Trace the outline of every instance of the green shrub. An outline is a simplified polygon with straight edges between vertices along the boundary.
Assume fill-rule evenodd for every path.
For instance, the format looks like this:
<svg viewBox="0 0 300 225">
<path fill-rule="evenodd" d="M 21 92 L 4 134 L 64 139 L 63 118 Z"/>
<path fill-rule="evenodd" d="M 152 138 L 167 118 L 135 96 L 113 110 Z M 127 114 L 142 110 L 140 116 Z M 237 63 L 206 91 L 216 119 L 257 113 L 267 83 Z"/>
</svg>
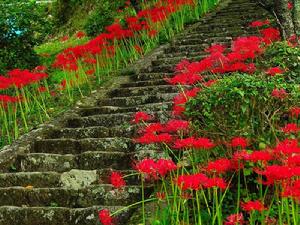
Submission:
<svg viewBox="0 0 300 225">
<path fill-rule="evenodd" d="M 123 5 L 122 1 L 117 1 L 113 3 L 109 1 L 106 0 L 102 2 L 104 3 L 99 5 L 98 6 L 89 17 L 85 25 L 84 29 L 88 36 L 95 36 L 105 31 L 105 27 L 112 24 L 117 13 L 117 9 L 121 6 Z"/>
<path fill-rule="evenodd" d="M 285 118 L 290 107 L 300 103 L 299 85 L 285 83 L 283 76 L 268 77 L 264 75 L 260 76 L 256 76 L 244 74 L 234 74 L 218 81 L 215 85 L 203 89 L 196 98 L 190 100 L 187 105 L 186 115 L 191 118 L 194 124 L 202 135 L 208 136 L 212 138 L 219 139 L 229 138 L 235 136 L 245 136 L 257 139 L 261 138 L 268 141 L 274 140 L 277 134 L 276 129 L 282 126 L 284 122 L 283 118 Z M 279 99 L 271 96 L 272 92 L 275 88 L 279 89 L 284 88 L 288 94 L 287 98 Z"/>
<path fill-rule="evenodd" d="M 21 0 L 4 0 L 0 5 L 0 73 L 3 73 L 8 70 L 15 68 L 31 68 L 35 66 L 39 63 L 39 58 L 33 49 L 34 45 L 42 41 L 46 33 L 50 30 L 50 26 L 43 14 L 42 8 L 33 1 Z"/>
<path fill-rule="evenodd" d="M 259 62 L 266 68 L 271 67 L 278 66 L 286 70 L 285 76 L 287 81 L 290 81 L 300 83 L 300 77 L 299 79 L 300 69 L 300 48 L 298 47 L 294 47 L 290 46 L 287 42 L 278 42 L 268 47 L 264 55 L 265 59 L 265 60 Z"/>
</svg>

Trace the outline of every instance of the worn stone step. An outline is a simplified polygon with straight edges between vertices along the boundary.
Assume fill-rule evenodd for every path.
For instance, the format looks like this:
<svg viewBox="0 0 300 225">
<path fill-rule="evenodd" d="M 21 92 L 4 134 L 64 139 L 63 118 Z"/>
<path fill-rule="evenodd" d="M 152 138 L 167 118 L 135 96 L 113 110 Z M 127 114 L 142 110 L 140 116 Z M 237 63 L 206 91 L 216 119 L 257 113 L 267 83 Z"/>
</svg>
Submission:
<svg viewBox="0 0 300 225">
<path fill-rule="evenodd" d="M 185 59 L 189 60 L 191 62 L 195 61 L 199 61 L 206 57 L 206 55 L 198 55 L 200 56 L 188 57 L 189 56 L 181 57 L 175 57 L 165 58 L 161 58 L 152 62 L 153 67 L 154 66 L 167 65 L 171 64 L 174 67 L 180 62 Z"/>
<path fill-rule="evenodd" d="M 101 114 L 93 116 L 82 117 L 78 117 L 68 118 L 65 122 L 65 127 L 72 128 L 80 127 L 101 126 L 108 127 L 126 124 L 130 121 L 132 117 L 132 113 L 116 113 L 112 114 Z"/>
<path fill-rule="evenodd" d="M 129 107 L 109 106 L 96 107 L 98 106 L 86 108 L 82 108 L 78 110 L 78 114 L 83 117 L 97 115 L 102 114 L 106 114 L 125 113 L 129 113 L 133 114 L 138 111 L 149 111 L 149 110 L 154 112 L 158 111 L 162 111 L 164 109 L 169 108 L 169 104 L 172 104 L 169 102 L 160 102 L 156 103 L 151 103 L 140 105 L 133 106 Z"/>
<path fill-rule="evenodd" d="M 151 86 L 158 85 L 156 86 L 163 85 L 167 84 L 165 80 L 166 79 L 150 79 L 152 80 L 139 81 L 135 81 L 127 83 L 123 85 L 121 86 L 123 87 L 127 87 L 125 88 L 131 87 L 129 88 L 134 87 L 142 87 Z"/>
<path fill-rule="evenodd" d="M 140 73 L 133 75 L 132 74 L 132 79 L 138 81 L 144 81 L 160 79 L 169 78 L 174 76 L 174 74 L 173 72 L 165 73 L 159 73 L 145 72 L 147 73 L 140 72 Z M 167 54 L 162 55 L 164 56 Z"/>
<path fill-rule="evenodd" d="M 52 171 L 59 172 L 65 172 L 73 169 L 90 170 L 94 170 L 108 168 L 117 169 L 121 170 L 131 168 L 131 157 L 133 157 L 133 153 L 115 152 L 99 152 L 92 151 L 94 152 L 85 152 L 78 155 L 66 154 L 34 153 L 26 154 L 22 155 L 18 155 L 15 164 L 16 171 L 23 172 L 35 172 L 33 171 L 42 172 Z"/>
<path fill-rule="evenodd" d="M 76 139 L 72 138 L 64 139 L 44 139 L 35 141 L 33 146 L 30 150 L 31 153 L 50 153 L 57 154 L 55 153 L 64 154 L 79 154 L 88 151 L 113 151 L 128 152 L 132 150 L 133 146 L 132 140 L 130 138 L 116 137 L 110 138 L 92 138 Z"/>
<path fill-rule="evenodd" d="M 73 170 L 62 173 L 55 172 L 51 171 L 47 172 L 26 172 L 8 173 L 4 173 L 0 174 L 0 187 L 24 187 L 31 188 L 62 187 L 70 187 L 70 186 L 83 188 L 91 185 L 102 184 L 109 184 L 110 182 L 111 169 L 102 169 L 98 170 Z M 132 176 L 127 176 L 123 179 L 126 181 L 126 184 L 139 184 L 140 181 L 138 180 L 137 175 Z M 132 170 L 124 170 L 120 171 L 123 176 L 128 175 L 134 174 L 136 172 Z"/>
<path fill-rule="evenodd" d="M 102 106 L 106 105 L 115 106 L 132 107 L 133 106 L 146 104 L 153 103 L 159 103 L 171 101 L 177 93 L 157 93 L 159 94 L 151 95 L 147 95 L 128 97 L 122 97 L 110 98 L 102 99 L 98 101 L 98 105 L 102 105 Z"/>
<path fill-rule="evenodd" d="M 178 40 L 174 40 L 172 43 L 175 47 L 181 45 L 179 46 L 192 45 L 199 45 L 207 43 L 211 43 L 228 42 L 226 41 L 231 42 L 233 39 L 233 37 L 229 37 L 224 36 L 222 37 L 203 38 L 185 39 Z"/>
<path fill-rule="evenodd" d="M 145 86 L 133 87 L 119 88 L 114 90 L 110 92 L 110 95 L 113 97 L 127 97 L 134 96 L 147 95 L 151 95 L 159 93 L 173 93 L 179 90 L 178 89 L 177 87 L 173 85 L 169 85 L 166 83 L 162 85 Z"/>
<path fill-rule="evenodd" d="M 101 225 L 98 218 L 98 211 L 104 209 L 108 209 L 111 213 L 124 208 L 124 206 L 97 206 L 82 208 L 51 207 L 27 207 L 5 206 L 0 206 L 0 225 Z M 130 210 L 125 210 L 116 216 L 115 215 L 118 225 L 125 225 L 131 214 Z"/>
<path fill-rule="evenodd" d="M 106 184 L 102 184 L 100 185 L 96 185 L 85 188 L 80 189 L 74 188 L 34 188 L 14 187 L 0 188 L 0 206 L 19 206 L 28 207 L 47 206 L 49 207 L 55 205 L 60 207 L 81 208 L 88 207 L 96 205 L 104 205 L 108 206 L 121 205 L 128 205 L 137 201 L 140 199 L 141 195 L 140 186 L 125 186 L 123 190 L 116 190 L 112 185 Z"/>
</svg>

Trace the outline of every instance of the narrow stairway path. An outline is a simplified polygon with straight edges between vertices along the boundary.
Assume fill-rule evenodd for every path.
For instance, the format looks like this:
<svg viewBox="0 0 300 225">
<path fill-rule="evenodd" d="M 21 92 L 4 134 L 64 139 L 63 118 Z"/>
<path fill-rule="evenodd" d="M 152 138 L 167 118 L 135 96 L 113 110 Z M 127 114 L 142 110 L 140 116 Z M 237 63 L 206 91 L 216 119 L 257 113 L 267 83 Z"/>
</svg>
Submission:
<svg viewBox="0 0 300 225">
<path fill-rule="evenodd" d="M 127 174 L 132 173 L 132 160 L 159 153 L 156 148 L 151 149 L 132 143 L 132 138 L 137 136 L 137 127 L 129 122 L 136 111 L 145 111 L 157 116 L 161 121 L 169 117 L 169 112 L 172 106 L 172 100 L 179 90 L 165 82 L 164 78 L 171 77 L 176 64 L 184 58 L 191 60 L 198 60 L 206 56 L 204 49 L 215 43 L 229 44 L 235 37 L 256 34 L 257 30 L 248 26 L 252 21 L 266 18 L 267 12 L 254 3 L 248 0 L 234 0 L 208 15 L 199 22 L 190 26 L 186 31 L 176 36 L 164 50 L 152 61 L 151 65 L 145 67 L 135 74 L 124 78 L 125 81 L 116 88 L 108 92 L 106 96 L 95 99 L 91 105 L 85 104 L 74 109 L 70 115 L 61 119 L 59 124 L 51 127 L 32 143 L 28 143 L 29 147 L 20 152 L 6 166 L 1 166 L 2 172 L 0 176 L 0 225 L 93 225 L 100 224 L 97 213 L 98 209 L 107 208 L 114 211 L 139 200 L 141 195 L 141 190 L 135 177 L 127 178 L 128 185 L 123 192 L 116 191 L 109 183 L 109 176 L 112 169 Z M 119 224 L 124 224 L 130 214 L 125 212 L 119 216 Z"/>
</svg>

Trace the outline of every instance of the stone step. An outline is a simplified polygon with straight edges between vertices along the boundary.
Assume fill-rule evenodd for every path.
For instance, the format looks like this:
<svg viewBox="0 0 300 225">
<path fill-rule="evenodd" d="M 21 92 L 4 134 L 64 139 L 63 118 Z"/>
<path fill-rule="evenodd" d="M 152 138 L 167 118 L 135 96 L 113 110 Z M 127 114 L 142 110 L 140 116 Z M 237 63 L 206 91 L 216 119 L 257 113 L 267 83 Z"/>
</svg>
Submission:
<svg viewBox="0 0 300 225">
<path fill-rule="evenodd" d="M 132 75 L 132 79 L 138 81 L 146 81 L 160 79 L 169 78 L 174 76 L 174 73 L 170 72 L 171 73 L 157 73 L 147 72 L 145 73 L 141 72 L 141 73 L 134 75 Z M 163 57 L 167 54 L 165 54 L 161 57 Z"/>
<path fill-rule="evenodd" d="M 157 103 L 150 103 L 146 104 L 127 107 L 110 106 L 94 107 L 84 108 L 78 109 L 78 114 L 83 117 L 96 115 L 103 114 L 108 114 L 125 113 L 129 113 L 133 114 L 138 111 L 154 111 L 152 112 L 161 111 L 169 107 L 170 102 L 161 102 Z"/>
<path fill-rule="evenodd" d="M 152 62 L 153 67 L 154 66 L 167 65 L 173 65 L 174 69 L 178 63 L 185 59 L 190 61 L 191 62 L 199 61 L 206 57 L 208 55 L 198 55 L 200 56 L 190 57 L 187 56 L 183 57 L 177 57 L 161 58 L 156 60 Z"/>
<path fill-rule="evenodd" d="M 130 87 L 114 89 L 114 90 L 110 92 L 110 96 L 113 97 L 125 97 L 136 96 L 147 95 L 151 95 L 159 93 L 173 93 L 178 91 L 178 89 L 177 87 L 173 85 L 169 85 L 166 83 L 162 85 L 147 86 L 131 87 Z M 174 63 L 175 64 L 178 62 Z M 159 65 L 162 63 L 158 64 Z"/>
<path fill-rule="evenodd" d="M 97 206 L 82 208 L 51 207 L 24 207 L 6 206 L 2 206 L 0 209 L 0 225 L 100 225 L 98 217 L 98 211 L 103 209 L 107 209 L 111 212 L 113 212 L 121 209 L 125 206 Z M 116 216 L 116 220 L 118 221 L 118 225 L 125 225 L 131 214 L 129 210 L 125 210 Z"/>
<path fill-rule="evenodd" d="M 124 97 L 110 98 L 102 99 L 98 101 L 98 105 L 102 106 L 106 105 L 115 106 L 132 107 L 138 105 L 142 105 L 152 103 L 159 103 L 171 101 L 177 94 L 178 93 L 163 93 L 161 94 L 159 93 L 155 95 L 147 95 L 128 97 Z"/>
<path fill-rule="evenodd" d="M 134 114 L 130 112 L 130 113 L 117 114 L 113 114 L 109 115 L 110 114 L 102 115 L 96 115 L 84 117 L 78 117 L 71 119 L 71 118 L 66 121 L 66 127 L 71 128 L 87 127 L 96 126 L 102 126 L 107 127 L 120 126 L 128 127 L 131 123 L 132 125 L 132 120 L 134 116 Z M 155 111 L 157 112 L 153 112 L 150 114 L 154 116 L 153 120 L 157 120 L 154 118 L 158 118 L 169 112 L 166 111 Z M 104 115 L 105 116 L 107 120 L 106 124 L 103 119 Z"/>
<path fill-rule="evenodd" d="M 8 206 L 31 207 L 46 206 L 50 207 L 54 205 L 59 207 L 82 208 L 97 205 L 113 206 L 116 205 L 128 205 L 135 202 L 140 199 L 141 193 L 139 186 L 125 186 L 123 190 L 116 190 L 112 185 L 106 184 L 102 184 L 100 185 L 96 185 L 85 188 L 80 189 L 74 188 L 34 188 L 14 187 L 0 188 L 0 206 Z"/>
<path fill-rule="evenodd" d="M 26 172 L 8 173 L 4 173 L 0 174 L 0 187 L 24 187 L 31 188 L 62 187 L 71 185 L 76 185 L 80 187 L 85 187 L 90 185 L 101 184 L 109 184 L 110 182 L 111 169 L 101 169 L 99 170 L 72 170 L 64 173 L 52 172 Z M 140 181 L 138 180 L 137 176 L 128 176 L 123 179 L 126 181 L 126 184 L 139 184 Z M 134 174 L 135 171 L 131 170 L 125 170 L 119 171 L 123 176 L 131 174 Z"/>
<path fill-rule="evenodd" d="M 132 140 L 130 138 L 116 137 L 110 138 L 92 138 L 76 139 L 72 138 L 66 139 L 44 139 L 35 141 L 33 146 L 30 150 L 31 153 L 36 153 L 69 154 L 79 154 L 88 151 L 104 151 L 104 150 L 108 152 L 113 151 L 125 152 L 129 152 L 132 150 L 133 146 Z"/>
<path fill-rule="evenodd" d="M 189 45 L 187 46 L 194 45 L 200 45 L 208 43 L 212 43 L 227 42 L 231 42 L 233 39 L 233 37 L 229 37 L 224 36 L 222 37 L 203 38 L 199 38 L 187 39 L 174 40 L 172 44 L 172 45 L 176 47 L 177 46 L 182 46 Z"/>
<path fill-rule="evenodd" d="M 107 168 L 117 169 L 121 170 L 131 168 L 131 157 L 133 157 L 133 153 L 115 152 L 99 152 L 92 151 L 94 152 L 85 152 L 78 155 L 66 154 L 34 153 L 26 154 L 22 155 L 18 155 L 15 164 L 16 171 L 21 172 L 46 172 L 50 171 L 59 172 L 64 172 L 68 171 L 72 169 L 89 170 L 96 170 L 100 168 L 104 169 Z"/>
<path fill-rule="evenodd" d="M 152 86 L 157 85 L 157 86 L 161 85 L 165 85 L 167 84 L 165 80 L 166 79 L 150 79 L 152 80 L 139 81 L 135 81 L 127 83 L 121 86 L 122 87 L 127 87 L 125 88 L 131 87 L 129 88 L 134 87 L 141 87 Z"/>
</svg>

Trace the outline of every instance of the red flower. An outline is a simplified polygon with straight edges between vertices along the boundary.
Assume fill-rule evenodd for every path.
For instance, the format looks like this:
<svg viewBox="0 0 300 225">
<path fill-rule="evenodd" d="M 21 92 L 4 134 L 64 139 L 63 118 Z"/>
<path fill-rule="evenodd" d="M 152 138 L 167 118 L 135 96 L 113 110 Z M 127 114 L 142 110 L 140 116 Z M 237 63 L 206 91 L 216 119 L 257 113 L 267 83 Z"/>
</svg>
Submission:
<svg viewBox="0 0 300 225">
<path fill-rule="evenodd" d="M 191 85 L 196 83 L 204 79 L 203 78 L 203 77 L 199 75 L 194 73 L 187 72 L 185 73 L 178 74 L 171 78 L 167 78 L 166 81 L 171 84 L 174 85 Z"/>
<path fill-rule="evenodd" d="M 266 151 L 253 151 L 252 153 L 247 156 L 248 157 L 244 159 L 247 160 L 249 160 L 254 162 L 261 161 L 269 161 L 273 159 L 271 158 L 273 158 L 271 153 Z"/>
<path fill-rule="evenodd" d="M 274 67 L 269 69 L 266 71 L 266 75 L 267 74 L 271 76 L 275 76 L 275 75 L 284 73 L 286 71 L 283 70 L 279 67 Z"/>
<path fill-rule="evenodd" d="M 296 153 L 300 153 L 300 147 L 298 147 L 298 140 L 296 139 L 286 139 L 278 143 L 276 147 L 274 148 L 274 152 L 287 155 L 291 155 Z"/>
<path fill-rule="evenodd" d="M 206 168 L 207 171 L 219 174 L 224 173 L 233 169 L 234 169 L 231 160 L 225 158 L 221 158 L 211 162 L 209 162 Z"/>
<path fill-rule="evenodd" d="M 79 39 L 80 39 L 86 36 L 85 32 L 81 31 L 79 31 L 74 35 Z"/>
<path fill-rule="evenodd" d="M 292 2 L 288 2 L 288 5 L 287 6 L 289 10 L 293 9 L 293 7 L 294 7 Z"/>
<path fill-rule="evenodd" d="M 279 30 L 274 28 L 267 28 L 265 29 L 260 31 L 263 36 L 263 41 L 267 44 L 271 44 L 271 43 L 276 41 L 280 41 L 280 39 L 281 39 Z"/>
<path fill-rule="evenodd" d="M 151 116 L 145 112 L 136 112 L 134 116 L 134 120 L 133 118 L 132 122 L 137 123 L 141 122 L 142 121 L 148 121 L 152 119 L 152 116 Z"/>
<path fill-rule="evenodd" d="M 248 212 L 255 211 L 260 211 L 260 212 L 264 210 L 266 210 L 266 209 L 263 204 L 263 203 L 258 200 L 254 201 L 243 202 L 241 203 L 241 207 L 244 208 L 242 209 Z"/>
<path fill-rule="evenodd" d="M 285 127 L 281 128 L 281 132 L 282 131 L 287 134 L 294 133 L 295 133 L 299 132 L 300 128 L 296 125 L 298 124 L 292 123 L 288 123 L 290 124 L 286 124 Z"/>
<path fill-rule="evenodd" d="M 287 97 L 288 93 L 283 89 L 277 89 L 277 88 L 273 90 L 271 94 L 274 98 L 283 99 Z"/>
<path fill-rule="evenodd" d="M 65 41 L 69 40 L 69 36 L 65 35 L 67 36 L 64 36 L 61 38 L 60 39 L 61 42 L 65 42 Z"/>
<path fill-rule="evenodd" d="M 156 34 L 159 33 L 155 30 L 151 30 L 148 32 L 148 36 L 151 38 L 153 38 L 158 35 Z"/>
<path fill-rule="evenodd" d="M 294 106 L 296 107 L 292 107 L 290 110 L 290 113 L 292 117 L 298 118 L 300 114 L 300 107 Z"/>
<path fill-rule="evenodd" d="M 225 222 L 224 225 L 243 225 L 245 223 L 244 218 L 242 213 L 238 213 L 240 214 L 232 214 L 227 217 Z"/>
<path fill-rule="evenodd" d="M 137 53 L 142 54 L 143 53 L 143 49 L 138 45 L 134 45 L 134 47 Z"/>
<path fill-rule="evenodd" d="M 212 54 L 213 53 L 217 53 L 215 52 L 219 53 L 223 53 L 226 49 L 226 46 L 218 44 L 215 44 L 210 47 L 204 50 L 206 51 L 204 52 L 208 52 Z"/>
<path fill-rule="evenodd" d="M 197 173 L 199 174 L 187 175 L 182 175 L 177 178 L 176 181 L 177 186 L 182 190 L 198 190 L 202 188 L 202 184 L 203 186 L 208 180 L 207 176 L 201 173 Z"/>
<path fill-rule="evenodd" d="M 165 123 L 164 130 L 169 133 L 181 131 L 185 131 L 188 130 L 189 126 L 189 122 L 188 121 L 180 120 L 173 119 L 173 120 L 168 121 L 166 125 Z"/>
<path fill-rule="evenodd" d="M 166 196 L 167 195 L 163 192 L 158 192 L 157 191 L 156 196 L 159 200 L 164 200 Z"/>
<path fill-rule="evenodd" d="M 135 138 L 135 142 L 143 144 L 160 143 L 167 143 L 171 142 L 173 138 L 172 137 L 170 134 L 166 133 L 157 134 L 151 133 L 145 133 L 144 135 L 136 139 Z"/>
<path fill-rule="evenodd" d="M 47 88 L 42 86 L 41 85 L 38 89 L 38 92 L 42 93 L 47 91 Z"/>
<path fill-rule="evenodd" d="M 231 140 L 231 144 L 229 144 L 233 147 L 237 147 L 246 148 L 248 146 L 248 142 L 247 139 L 246 139 L 242 137 L 236 137 Z"/>
<path fill-rule="evenodd" d="M 113 225 L 114 223 L 113 224 L 113 219 L 110 215 L 110 214 L 109 210 L 105 209 L 101 210 L 98 213 L 99 219 L 102 224 L 103 225 Z"/>
<path fill-rule="evenodd" d="M 126 184 L 125 180 L 123 178 L 121 173 L 117 172 L 112 172 L 110 177 L 110 181 L 111 183 L 114 187 L 119 189 L 120 188 L 124 187 Z"/>
<path fill-rule="evenodd" d="M 175 140 L 174 145 L 173 147 L 177 149 L 189 148 L 202 149 L 210 149 L 214 147 L 215 145 L 209 140 L 211 139 L 205 138 L 200 138 L 188 137 L 190 138 L 180 139 Z"/>
<path fill-rule="evenodd" d="M 252 24 L 251 22 L 249 26 L 252 27 L 260 27 L 265 25 L 269 25 L 270 23 L 270 21 L 268 20 L 264 20 L 266 21 L 253 21 Z"/>
<path fill-rule="evenodd" d="M 209 178 L 204 185 L 207 188 L 217 187 L 221 189 L 226 189 L 227 185 L 227 184 L 223 178 Z"/>
</svg>

